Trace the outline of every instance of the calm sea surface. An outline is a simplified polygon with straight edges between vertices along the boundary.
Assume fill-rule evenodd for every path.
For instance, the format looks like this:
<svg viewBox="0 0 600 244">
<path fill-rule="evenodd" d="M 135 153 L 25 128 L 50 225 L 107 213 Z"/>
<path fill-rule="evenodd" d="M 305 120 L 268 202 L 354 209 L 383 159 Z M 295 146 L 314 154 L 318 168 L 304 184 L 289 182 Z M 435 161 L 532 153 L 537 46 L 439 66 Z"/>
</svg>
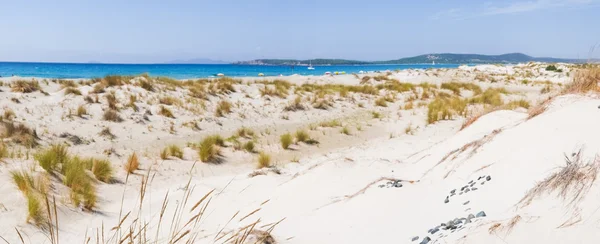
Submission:
<svg viewBox="0 0 600 244">
<path fill-rule="evenodd" d="M 413 64 L 391 65 L 347 65 L 325 66 L 314 66 L 315 70 L 310 70 L 305 66 L 274 66 L 252 65 L 212 64 L 98 64 L 66 63 L 33 63 L 11 62 L 0 62 L 0 76 L 5 77 L 14 75 L 24 77 L 59 78 L 84 78 L 101 77 L 114 74 L 123 75 L 135 75 L 146 73 L 152 76 L 165 76 L 178 79 L 212 77 L 220 73 L 229 76 L 239 77 L 242 76 L 249 77 L 258 76 L 259 72 L 267 76 L 277 76 L 282 75 L 286 76 L 295 74 L 302 75 L 322 75 L 326 72 L 346 72 L 347 74 L 374 71 L 414 69 L 441 68 L 455 68 L 459 66 L 458 64 Z"/>
</svg>

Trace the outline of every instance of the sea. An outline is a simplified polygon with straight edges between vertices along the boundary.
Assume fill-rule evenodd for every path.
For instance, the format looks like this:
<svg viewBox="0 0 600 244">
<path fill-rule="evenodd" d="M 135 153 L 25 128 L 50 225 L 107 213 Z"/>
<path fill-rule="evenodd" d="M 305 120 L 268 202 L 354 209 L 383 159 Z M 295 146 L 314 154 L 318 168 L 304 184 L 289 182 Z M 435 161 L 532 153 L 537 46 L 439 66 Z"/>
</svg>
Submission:
<svg viewBox="0 0 600 244">
<path fill-rule="evenodd" d="M 256 77 L 260 74 L 267 76 L 314 75 L 322 75 L 328 72 L 335 74 L 341 74 L 364 73 L 391 70 L 442 68 L 457 68 L 459 64 L 408 64 L 386 65 L 346 65 L 314 66 L 312 71 L 306 66 L 281 66 L 259 65 L 213 64 L 108 64 L 86 63 L 44 63 L 22 62 L 0 62 L 0 76 L 5 77 L 13 76 L 26 77 L 53 78 L 87 78 L 102 77 L 108 75 L 137 75 L 145 73 L 151 76 L 163 76 L 178 79 L 186 79 L 216 77 L 219 74 L 232 77 Z"/>
</svg>

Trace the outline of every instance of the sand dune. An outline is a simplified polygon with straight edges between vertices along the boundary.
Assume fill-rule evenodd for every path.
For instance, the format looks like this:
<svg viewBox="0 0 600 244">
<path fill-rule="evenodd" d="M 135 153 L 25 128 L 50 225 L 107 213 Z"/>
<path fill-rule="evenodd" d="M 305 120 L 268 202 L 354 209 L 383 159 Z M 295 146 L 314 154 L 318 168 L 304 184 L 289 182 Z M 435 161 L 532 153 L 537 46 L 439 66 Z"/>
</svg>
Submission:
<svg viewBox="0 0 600 244">
<path fill-rule="evenodd" d="M 267 78 L 248 78 L 191 83 L 140 76 L 123 78 L 123 84 L 106 86 L 101 94 L 95 86 L 107 81 L 76 80 L 72 87 L 68 82 L 36 79 L 42 91 L 24 92 L 15 89 L 20 78 L 3 78 L 0 106 L 5 111 L 2 124 L 6 151 L 0 167 L 0 236 L 8 243 L 35 243 L 94 243 L 146 242 L 159 243 L 416 243 L 592 243 L 600 241 L 600 234 L 596 234 L 598 185 L 595 181 L 598 170 L 600 99 L 593 91 L 597 90 L 597 69 L 561 64 L 562 73 L 545 71 L 546 64 L 533 63 L 510 66 L 484 65 L 454 69 L 410 70 L 379 74 L 312 77 L 292 76 L 279 83 Z M 97 201 L 91 209 L 73 203 L 73 185 L 65 184 L 66 173 L 56 170 L 48 173 L 40 166 L 38 153 L 56 143 L 66 144 L 70 155 L 102 157 L 109 160 L 114 172 L 108 183 L 93 179 Z M 43 197 L 39 197 L 43 216 L 38 225 L 31 215 L 31 200 L 24 196 L 39 189 L 35 183 L 20 192 L 10 172 L 19 171 L 48 179 L 49 214 Z M 220 147 L 220 163 L 201 161 L 202 140 L 215 133 L 227 140 Z M 24 124 L 35 131 L 35 148 L 7 132 L 10 125 Z M 294 141 L 287 150 L 281 147 L 280 136 L 286 133 L 294 134 L 301 129 L 318 144 Z M 584 78 L 595 86 L 576 92 L 561 92 L 584 72 L 596 72 Z M 140 167 L 130 175 L 122 168 L 134 151 L 139 158 Z M 260 152 L 271 155 L 271 167 L 256 167 Z M 113 106 L 123 122 L 105 121 L 105 113 Z M 161 151 L 171 145 L 177 145 L 183 152 L 161 157 Z M 218 116 L 217 110 L 223 100 L 231 103 L 231 112 Z M 243 144 L 254 141 L 255 150 L 243 150 Z M 242 127 L 251 130 L 255 135 L 239 135 Z M 111 105 L 106 94 L 114 94 L 116 104 Z M 80 105 L 86 108 L 86 114 L 76 115 Z M 82 94 L 64 94 L 71 87 Z M 108 127 L 114 138 L 101 131 Z M 86 173 L 91 179 L 95 176 L 89 168 Z M 166 115 L 164 109 L 171 111 L 173 119 Z M 154 84 L 150 90 L 144 82 Z"/>
</svg>

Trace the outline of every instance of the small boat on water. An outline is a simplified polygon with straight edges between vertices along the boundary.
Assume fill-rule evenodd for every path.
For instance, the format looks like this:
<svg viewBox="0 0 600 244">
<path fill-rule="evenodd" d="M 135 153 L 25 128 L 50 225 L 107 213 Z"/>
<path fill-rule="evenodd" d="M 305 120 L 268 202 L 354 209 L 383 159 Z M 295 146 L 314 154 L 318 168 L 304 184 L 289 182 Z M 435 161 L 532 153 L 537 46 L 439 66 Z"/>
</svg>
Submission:
<svg viewBox="0 0 600 244">
<path fill-rule="evenodd" d="M 313 67 L 311 62 L 310 61 L 308 68 L 306 69 L 311 70 L 315 70 L 315 68 Z"/>
<path fill-rule="evenodd" d="M 218 73 L 217 75 L 218 77 L 222 77 L 225 75 L 222 73 Z"/>
<path fill-rule="evenodd" d="M 328 71 L 328 72 L 323 73 L 326 75 L 331 75 L 331 72 Z"/>
<path fill-rule="evenodd" d="M 263 77 L 265 75 L 263 73 L 259 73 L 258 75 L 259 77 Z"/>
</svg>

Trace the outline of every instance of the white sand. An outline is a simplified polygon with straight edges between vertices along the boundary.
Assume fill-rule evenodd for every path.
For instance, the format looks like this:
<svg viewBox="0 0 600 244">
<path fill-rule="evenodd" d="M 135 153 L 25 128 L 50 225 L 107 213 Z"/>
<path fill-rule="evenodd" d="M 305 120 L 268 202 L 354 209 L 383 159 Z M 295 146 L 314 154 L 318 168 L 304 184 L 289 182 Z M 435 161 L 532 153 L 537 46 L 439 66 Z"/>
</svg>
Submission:
<svg viewBox="0 0 600 244">
<path fill-rule="evenodd" d="M 17 120 L 35 128 L 43 145 L 64 140 L 58 136 L 65 131 L 90 141 L 89 145 L 73 145 L 69 152 L 88 156 L 101 155 L 107 149 L 113 148 L 119 156 L 112 154 L 110 159 L 115 168 L 115 178 L 124 182 L 127 176 L 120 166 L 133 151 L 141 155 L 141 168 L 124 183 L 98 184 L 99 203 L 96 212 L 81 211 L 70 204 L 67 191 L 57 194 L 60 243 L 80 243 L 87 233 L 93 243 L 104 225 L 106 240 L 114 234 L 109 229 L 119 224 L 119 217 L 132 212 L 122 225 L 128 227 L 136 217 L 139 223 L 148 223 L 147 236 L 154 241 L 161 207 L 167 191 L 169 202 L 156 242 L 165 244 L 171 238 L 169 230 L 173 213 L 185 193 L 184 188 L 188 181 L 194 187 L 180 221 L 182 227 L 197 211 L 188 210 L 208 192 L 214 189 L 205 213 L 195 227 L 181 228 L 194 230 L 187 237 L 194 236 L 194 243 L 223 243 L 235 231 L 258 220 L 256 229 L 267 230 L 269 224 L 282 220 L 270 233 L 278 243 L 419 243 L 426 235 L 435 243 L 596 243 L 600 241 L 600 233 L 596 231 L 600 214 L 597 210 L 600 196 L 596 182 L 585 190 L 580 201 L 570 204 L 555 192 L 543 193 L 527 206 L 518 203 L 530 189 L 565 165 L 565 156 L 582 149 L 585 160 L 592 160 L 600 147 L 600 109 L 600 98 L 580 95 L 568 95 L 557 97 L 546 112 L 529 120 L 524 109 L 502 110 L 487 114 L 463 130 L 459 130 L 465 118 L 426 124 L 427 107 L 399 111 L 413 92 L 398 94 L 398 100 L 386 108 L 373 106 L 374 97 L 351 93 L 352 99 L 335 98 L 334 107 L 328 110 L 313 109 L 294 112 L 281 112 L 294 97 L 261 99 L 257 84 L 236 86 L 238 92 L 225 96 L 236 105 L 233 113 L 224 118 L 215 118 L 213 112 L 219 98 L 211 97 L 206 109 L 195 114 L 188 109 L 172 106 L 177 120 L 156 115 L 158 95 L 130 85 L 115 89 L 121 104 L 127 104 L 129 94 L 136 94 L 145 102 L 139 102 L 140 112 L 124 108 L 121 113 L 125 121 L 121 123 L 109 123 L 101 119 L 105 104 L 86 105 L 90 116 L 68 118 L 68 112 L 85 103 L 82 96 L 64 95 L 60 86 L 51 82 L 41 87 L 51 95 L 14 93 L 6 86 L 0 88 L 0 107 L 13 109 Z M 446 70 L 409 70 L 390 74 L 402 82 L 439 84 L 450 81 L 475 82 L 483 88 L 504 87 L 512 92 L 505 100 L 527 99 L 533 103 L 549 96 L 539 92 L 545 84 L 522 84 L 521 80 L 567 83 L 571 78 L 564 73 L 558 74 L 545 71 L 540 63 L 505 67 L 489 65 Z M 198 162 L 197 151 L 186 147 L 184 159 L 161 160 L 158 155 L 165 145 L 176 144 L 184 147 L 189 142 L 198 143 L 204 136 L 217 133 L 227 137 L 243 125 L 261 133 L 256 147 L 272 154 L 282 174 L 269 173 L 252 177 L 247 176 L 256 169 L 256 154 L 224 148 L 225 162 L 219 165 Z M 0 236 L 10 243 L 19 243 L 18 228 L 26 243 L 50 243 L 46 233 L 27 223 L 27 203 L 10 178 L 9 170 L 31 168 L 35 161 L 24 158 L 6 158 L 0 166 Z M 338 118 L 352 131 L 352 135 L 342 135 L 339 128 L 319 128 L 308 133 L 320 142 L 319 146 L 301 144 L 293 146 L 295 150 L 283 150 L 279 144 L 279 135 L 322 121 Z M 345 84 L 358 85 L 362 76 L 345 75 L 332 77 L 285 77 L 292 83 Z M 485 210 L 486 217 L 473 218 L 471 222 L 453 231 L 444 229 L 429 235 L 428 230 L 456 218 L 462 218 Z M 140 183 L 148 170 L 151 177 L 142 208 L 139 202 Z M 378 187 L 387 183 L 381 177 L 402 179 L 403 188 Z M 111 141 L 96 135 L 107 125 L 118 138 Z M 477 190 L 459 195 L 460 187 L 475 179 Z M 477 74 L 493 75 L 498 82 L 474 81 Z M 198 121 L 201 132 L 184 126 L 183 122 Z M 386 116 L 382 119 L 372 119 L 370 112 L 378 110 Z M 168 91 L 169 96 L 185 98 L 185 91 Z M 153 111 L 149 121 L 140 122 L 146 109 Z M 413 135 L 406 135 L 404 129 L 410 124 L 415 128 Z M 513 227 L 507 227 L 514 216 L 520 216 Z M 479 176 L 492 176 L 490 181 L 478 180 Z M 79 87 L 85 96 L 91 87 Z M 454 188 L 457 194 L 444 201 Z M 6 84 L 16 78 L 1 78 Z M 12 102 L 11 97 L 19 98 L 20 104 Z M 525 71 L 532 72 L 532 77 L 525 77 Z M 170 133 L 171 122 L 176 132 Z M 483 143 L 468 144 L 478 140 Z M 507 75 L 517 79 L 508 80 Z M 36 172 L 44 171 L 38 166 Z"/>
</svg>

